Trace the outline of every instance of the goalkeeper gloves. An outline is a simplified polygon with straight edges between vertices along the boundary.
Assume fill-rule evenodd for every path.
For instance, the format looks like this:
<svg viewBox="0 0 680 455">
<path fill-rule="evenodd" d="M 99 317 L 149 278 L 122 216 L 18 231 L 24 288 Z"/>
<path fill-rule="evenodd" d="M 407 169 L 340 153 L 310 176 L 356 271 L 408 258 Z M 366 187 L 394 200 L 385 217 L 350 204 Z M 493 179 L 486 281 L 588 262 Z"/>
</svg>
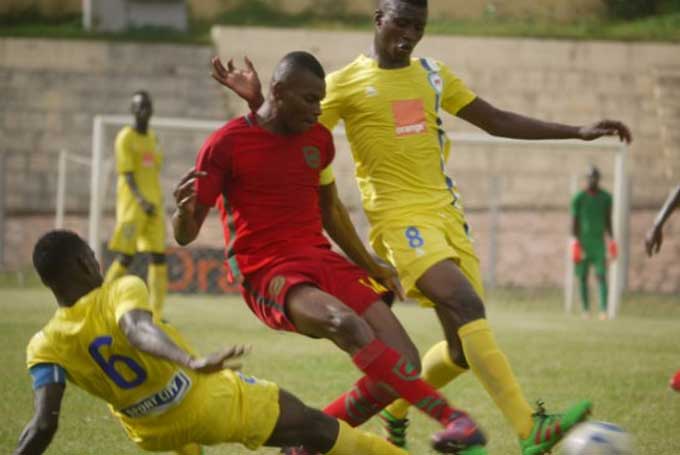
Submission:
<svg viewBox="0 0 680 455">
<path fill-rule="evenodd" d="M 617 242 L 613 239 L 609 239 L 608 244 L 607 243 L 608 249 L 609 257 L 613 260 L 617 259 L 618 255 L 618 246 Z"/>
<path fill-rule="evenodd" d="M 583 250 L 581 245 L 578 239 L 573 239 L 571 243 L 570 250 L 571 248 L 571 257 L 574 263 L 579 263 L 583 258 Z"/>
</svg>

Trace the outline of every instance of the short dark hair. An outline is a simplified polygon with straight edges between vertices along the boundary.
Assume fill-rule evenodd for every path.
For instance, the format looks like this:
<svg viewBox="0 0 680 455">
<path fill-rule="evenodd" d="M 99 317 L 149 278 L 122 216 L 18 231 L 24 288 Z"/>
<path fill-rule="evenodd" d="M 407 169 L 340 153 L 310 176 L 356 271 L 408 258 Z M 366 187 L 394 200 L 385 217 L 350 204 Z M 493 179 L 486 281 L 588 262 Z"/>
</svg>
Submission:
<svg viewBox="0 0 680 455">
<path fill-rule="evenodd" d="M 274 80 L 283 80 L 293 71 L 303 69 L 309 71 L 321 79 L 325 79 L 325 72 L 320 62 L 311 53 L 303 51 L 294 51 L 285 55 L 278 64 L 274 73 Z"/>
<path fill-rule="evenodd" d="M 428 7 L 428 0 L 397 0 L 399 1 L 410 4 L 417 7 L 426 8 Z"/>
<path fill-rule="evenodd" d="M 378 9 L 382 8 L 386 3 L 404 3 L 412 5 L 417 7 L 424 8 L 428 8 L 428 0 L 378 0 Z"/>
<path fill-rule="evenodd" d="M 599 169 L 595 166 L 593 165 L 589 165 L 587 169 L 586 175 L 590 177 L 601 177 L 601 173 Z"/>
<path fill-rule="evenodd" d="M 33 264 L 41 279 L 45 284 L 52 285 L 57 283 L 68 276 L 73 271 L 68 267 L 68 263 L 75 257 L 79 255 L 86 246 L 84 240 L 75 233 L 68 230 L 52 230 L 41 237 L 34 246 L 32 261 L 33 259 Z"/>
<path fill-rule="evenodd" d="M 150 93 L 145 90 L 138 90 L 134 92 L 132 96 L 133 98 L 138 95 L 146 98 L 150 100 L 151 98 Z"/>
</svg>

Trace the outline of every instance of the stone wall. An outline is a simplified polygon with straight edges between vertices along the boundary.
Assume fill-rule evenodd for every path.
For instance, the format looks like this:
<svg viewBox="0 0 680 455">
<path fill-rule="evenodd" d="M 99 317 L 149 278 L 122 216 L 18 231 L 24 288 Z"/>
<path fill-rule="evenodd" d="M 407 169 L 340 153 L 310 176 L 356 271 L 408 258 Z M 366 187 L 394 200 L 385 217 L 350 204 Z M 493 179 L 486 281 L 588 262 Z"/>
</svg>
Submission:
<svg viewBox="0 0 680 455">
<path fill-rule="evenodd" d="M 550 121 L 584 124 L 604 118 L 617 118 L 629 124 L 635 137 L 631 150 L 632 195 L 634 207 L 650 207 L 660 204 L 670 187 L 680 181 L 680 138 L 674 125 L 680 124 L 680 45 L 669 44 L 594 42 L 578 42 L 563 40 L 476 38 L 444 36 L 426 36 L 417 49 L 417 55 L 430 56 L 444 61 L 479 95 L 499 107 Z M 562 207 L 567 199 L 571 177 L 582 175 L 588 163 L 599 164 L 604 174 L 605 186 L 611 187 L 613 168 L 612 154 L 585 146 L 577 151 L 543 146 L 539 143 L 530 147 L 471 147 L 455 145 L 448 169 L 461 186 L 468 206 L 486 206 L 487 183 L 478 176 L 493 174 L 504 177 L 503 203 L 515 207 Z M 368 49 L 371 43 L 371 33 L 359 32 L 217 27 L 212 32 L 222 58 L 234 57 L 239 61 L 242 55 L 250 55 L 266 82 L 277 60 L 292 49 L 308 50 L 316 55 L 328 71 L 340 68 Z M 453 117 L 444 115 L 445 127 L 452 132 L 479 132 L 476 128 Z M 230 95 L 228 99 L 234 110 L 243 109 L 243 104 Z M 347 154 L 339 153 L 338 160 L 348 159 Z"/>
<path fill-rule="evenodd" d="M 93 114 L 126 114 L 131 93 L 143 87 L 155 98 L 155 115 L 223 120 L 245 110 L 243 103 L 218 88 L 208 75 L 211 47 L 0 38 L 0 151 L 8 154 L 6 174 L 7 191 L 4 195 L 9 211 L 5 263 L 14 269 L 30 263 L 30 250 L 39 232 L 52 226 L 56 185 L 57 152 L 64 147 L 74 154 L 90 157 Z M 647 262 L 640 253 L 643 233 L 652 218 L 651 207 L 658 208 L 675 182 L 680 180 L 680 148 L 676 125 L 680 123 L 680 76 L 680 49 L 677 45 L 596 43 L 556 41 L 481 39 L 433 36 L 426 38 L 418 52 L 443 59 L 479 93 L 499 106 L 552 120 L 585 123 L 604 116 L 620 117 L 631 124 L 636 139 L 632 149 L 632 191 L 635 210 L 631 219 L 631 288 L 680 292 L 680 271 L 677 267 L 679 222 L 671 221 L 663 256 Z M 604 170 L 604 186 L 611 188 L 612 156 L 587 147 L 579 151 L 540 147 L 496 147 L 462 146 L 455 141 L 449 171 L 459 183 L 476 233 L 481 259 L 487 262 L 489 190 L 493 179 L 498 179 L 501 197 L 498 201 L 505 211 L 501 219 L 497 268 L 498 283 L 522 286 L 543 286 L 560 284 L 564 269 L 564 245 L 568 230 L 567 210 L 572 176 L 580 175 L 588 162 L 595 162 Z M 369 46 L 370 34 L 359 32 L 332 32 L 246 28 L 215 29 L 213 33 L 222 57 L 251 55 L 265 81 L 275 63 L 287 50 L 308 49 L 318 55 L 328 70 L 338 68 Z M 192 163 L 206 133 L 161 132 L 161 141 L 167 157 L 163 185 L 168 195 L 178 176 Z M 365 239 L 366 225 L 353 176 L 353 166 L 346 143 L 339 139 L 335 168 L 341 194 Z M 70 163 L 68 175 L 67 206 L 71 214 L 87 211 L 89 196 L 89 168 Z M 463 122 L 448 117 L 446 127 L 455 132 L 476 131 Z M 221 245 L 219 229 L 214 229 L 208 244 Z M 106 207 L 109 214 L 113 204 L 111 179 Z M 107 136 L 107 150 L 112 153 L 113 129 Z M 80 218 L 76 227 L 86 234 L 86 223 Z M 110 222 L 103 227 L 103 236 L 110 234 Z"/>
<path fill-rule="evenodd" d="M 0 107 L 0 151 L 7 153 L 7 206 L 10 211 L 18 212 L 54 210 L 54 195 L 56 184 L 57 153 L 62 149 L 89 159 L 92 148 L 93 116 L 99 114 L 127 114 L 131 96 L 135 90 L 146 89 L 152 94 L 156 116 L 219 120 L 227 115 L 218 89 L 209 77 L 209 62 L 213 52 L 208 46 L 118 44 L 102 42 L 44 40 L 34 39 L 0 39 L 0 92 L 2 100 Z M 161 133 L 161 143 L 167 156 L 184 158 L 167 160 L 168 177 L 177 176 L 190 165 L 205 136 L 202 132 L 193 134 L 179 133 Z M 67 207 L 71 210 L 82 211 L 87 209 L 89 197 L 89 167 L 69 163 L 68 176 Z M 115 128 L 107 131 L 107 152 L 111 154 Z"/>
</svg>

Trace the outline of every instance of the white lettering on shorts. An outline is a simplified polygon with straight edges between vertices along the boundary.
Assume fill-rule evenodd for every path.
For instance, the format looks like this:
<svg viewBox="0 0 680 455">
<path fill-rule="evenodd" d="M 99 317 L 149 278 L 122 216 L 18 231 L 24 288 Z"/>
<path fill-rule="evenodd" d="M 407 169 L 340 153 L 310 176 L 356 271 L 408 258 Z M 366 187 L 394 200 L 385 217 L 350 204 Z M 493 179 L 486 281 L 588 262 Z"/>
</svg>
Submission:
<svg viewBox="0 0 680 455">
<path fill-rule="evenodd" d="M 190 378 L 181 371 L 177 371 L 166 386 L 166 387 L 152 395 L 145 398 L 134 404 L 118 411 L 131 418 L 161 414 L 170 408 L 175 406 L 181 402 L 186 394 L 190 389 L 192 384 Z"/>
</svg>

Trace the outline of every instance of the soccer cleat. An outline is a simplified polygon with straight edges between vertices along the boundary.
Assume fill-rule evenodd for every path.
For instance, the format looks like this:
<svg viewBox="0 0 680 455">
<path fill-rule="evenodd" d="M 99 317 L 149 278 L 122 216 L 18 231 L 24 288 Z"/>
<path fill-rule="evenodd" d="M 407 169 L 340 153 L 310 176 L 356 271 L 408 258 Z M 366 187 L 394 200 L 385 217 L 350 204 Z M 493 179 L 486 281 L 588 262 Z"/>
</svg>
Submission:
<svg viewBox="0 0 680 455">
<path fill-rule="evenodd" d="M 520 438 L 520 446 L 522 455 L 542 455 L 549 452 L 575 425 L 585 420 L 591 411 L 592 405 L 590 401 L 584 400 L 571 407 L 564 414 L 547 414 L 541 401 L 538 402 L 538 409 L 532 416 L 534 423 L 529 436 L 524 439 Z"/>
<path fill-rule="evenodd" d="M 380 411 L 379 417 L 383 424 L 383 427 L 386 433 L 386 439 L 396 447 L 405 448 L 407 444 L 406 439 L 406 430 L 409 424 L 409 420 L 405 418 L 403 419 L 399 419 L 395 417 L 387 410 Z"/>
<path fill-rule="evenodd" d="M 465 413 L 457 410 L 451 417 L 449 422 L 443 430 L 433 435 L 432 440 L 432 447 L 437 451 L 441 453 L 449 453 L 461 455 L 485 455 L 489 452 L 483 447 L 486 443 L 486 438 L 474 421 Z"/>
</svg>

